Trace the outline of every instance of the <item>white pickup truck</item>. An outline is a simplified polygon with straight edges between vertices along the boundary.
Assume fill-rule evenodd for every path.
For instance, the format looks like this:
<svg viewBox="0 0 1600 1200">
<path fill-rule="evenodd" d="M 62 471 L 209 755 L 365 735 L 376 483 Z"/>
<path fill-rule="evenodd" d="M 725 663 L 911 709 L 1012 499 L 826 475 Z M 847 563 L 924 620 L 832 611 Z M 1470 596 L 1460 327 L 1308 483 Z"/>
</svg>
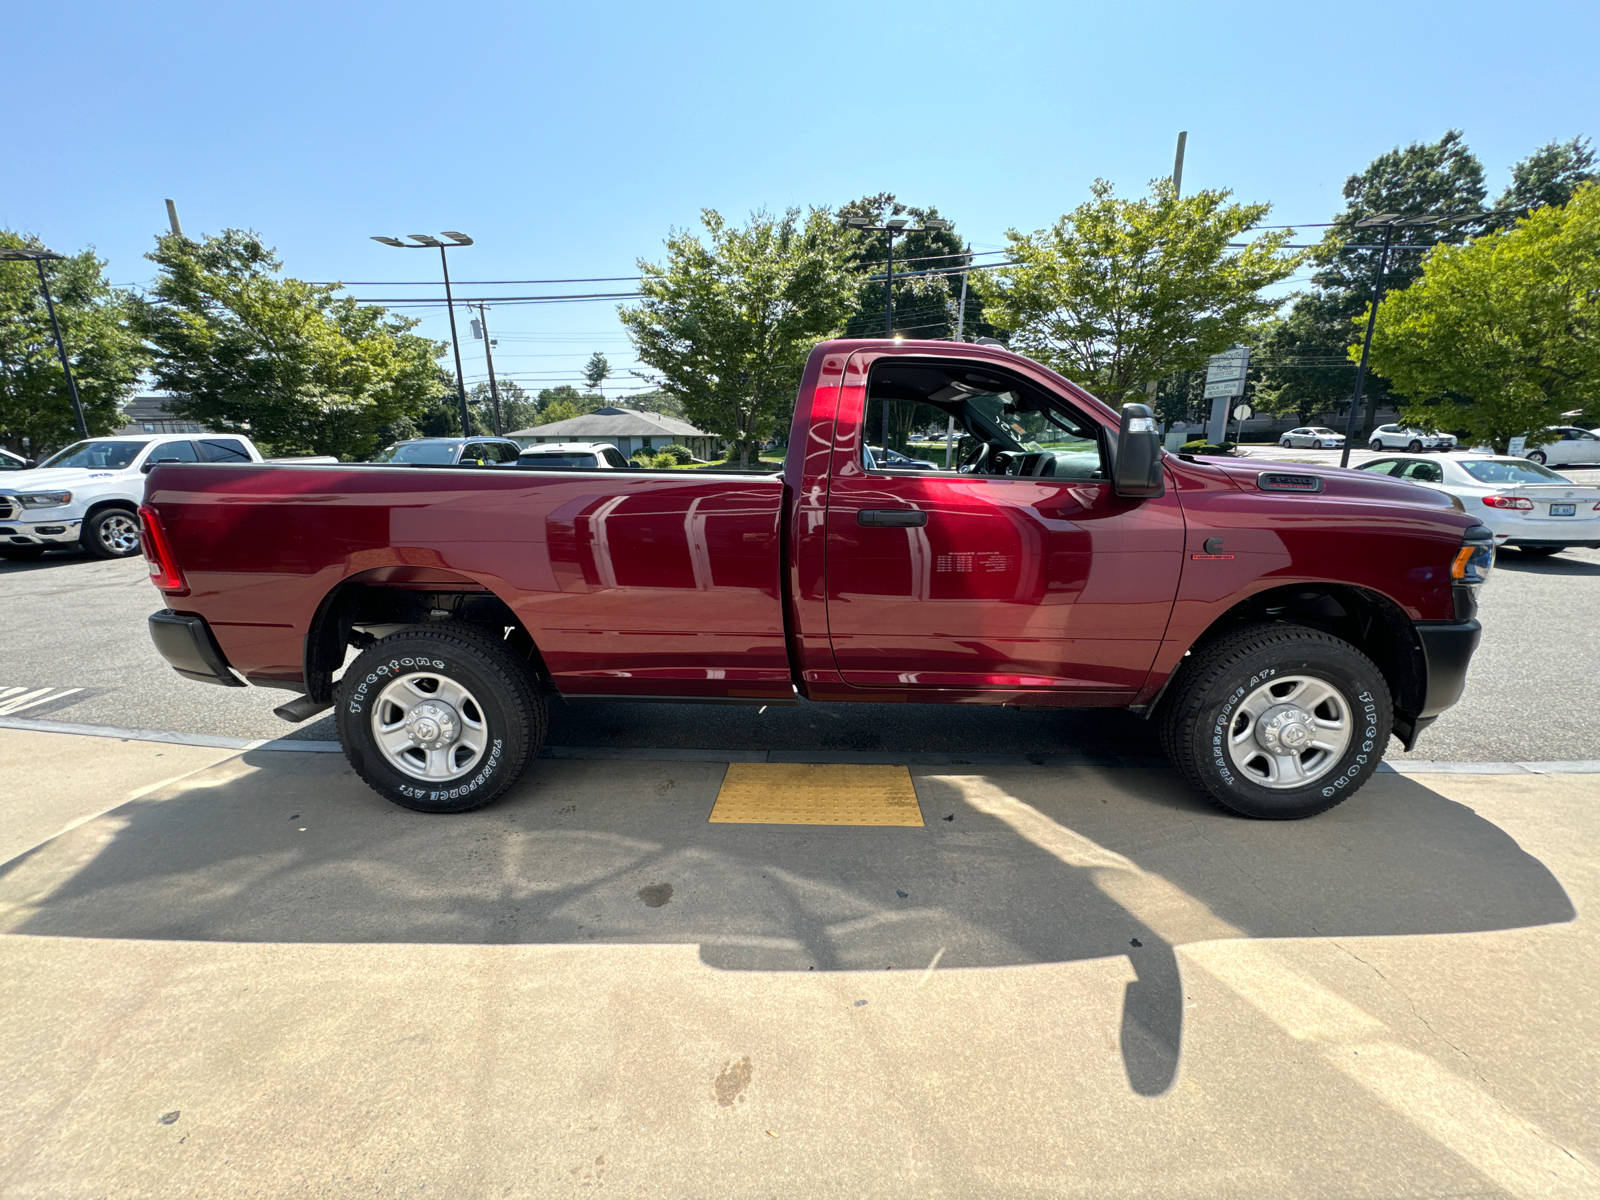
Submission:
<svg viewBox="0 0 1600 1200">
<path fill-rule="evenodd" d="M 144 495 L 145 475 L 159 462 L 263 462 L 262 456 L 247 437 L 229 434 L 157 435 L 93 438 L 70 445 L 33 469 L 6 472 L 0 476 L 0 559 L 36 559 L 49 548 L 80 545 L 92 555 L 102 558 L 124 558 L 141 552 L 137 509 Z"/>
</svg>

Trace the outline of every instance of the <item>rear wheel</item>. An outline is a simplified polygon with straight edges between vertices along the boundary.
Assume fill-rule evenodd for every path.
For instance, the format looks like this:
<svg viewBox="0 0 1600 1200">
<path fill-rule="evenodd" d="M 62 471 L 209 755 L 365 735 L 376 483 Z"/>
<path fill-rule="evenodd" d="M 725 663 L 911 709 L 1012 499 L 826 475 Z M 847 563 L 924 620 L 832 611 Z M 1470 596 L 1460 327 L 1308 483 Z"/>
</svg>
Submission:
<svg viewBox="0 0 1600 1200">
<path fill-rule="evenodd" d="M 138 520 L 133 512 L 120 508 L 108 508 L 93 514 L 84 523 L 80 539 L 82 545 L 93 556 L 104 559 L 124 558 L 139 554 L 141 546 Z"/>
<path fill-rule="evenodd" d="M 542 746 L 547 726 L 546 704 L 526 663 L 502 641 L 473 626 L 448 622 L 403 629 L 374 643 L 351 664 L 340 683 L 336 713 L 340 742 L 353 769 L 375 790 L 398 805 L 429 813 L 463 813 L 497 799 L 515 783 Z"/>
<path fill-rule="evenodd" d="M 38 545 L 16 546 L 0 546 L 0 559 L 16 561 L 31 561 L 36 560 L 44 554 L 46 547 Z"/>
<path fill-rule="evenodd" d="M 1390 733 L 1393 706 L 1385 680 L 1371 660 L 1348 643 L 1318 630 L 1288 624 L 1260 624 L 1236 630 L 1194 650 L 1185 660 L 1162 709 L 1160 734 L 1166 754 L 1191 785 L 1232 811 L 1261 819 L 1298 819 L 1326 811 L 1359 789 L 1379 766 Z"/>
<path fill-rule="evenodd" d="M 1526 454 L 1526 458 L 1531 461 L 1542 465 L 1547 462 L 1547 456 L 1545 452 L 1539 450 L 1535 450 Z"/>
</svg>

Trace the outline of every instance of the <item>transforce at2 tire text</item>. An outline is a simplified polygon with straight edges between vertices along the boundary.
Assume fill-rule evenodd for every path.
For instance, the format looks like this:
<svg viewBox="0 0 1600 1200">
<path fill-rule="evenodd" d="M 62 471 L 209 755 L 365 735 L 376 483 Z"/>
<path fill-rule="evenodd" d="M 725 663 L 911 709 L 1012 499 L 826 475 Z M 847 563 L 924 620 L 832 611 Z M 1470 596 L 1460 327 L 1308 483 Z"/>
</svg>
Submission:
<svg viewBox="0 0 1600 1200">
<path fill-rule="evenodd" d="M 404 628 L 372 644 L 350 664 L 338 686 L 336 717 L 340 741 L 351 767 L 378 793 L 404 807 L 431 813 L 464 813 L 497 799 L 514 784 L 541 748 L 547 728 L 547 708 L 527 663 L 491 633 L 457 621 Z"/>
<path fill-rule="evenodd" d="M 1161 740 L 1167 756 L 1191 785 L 1232 811 L 1261 819 L 1297 819 L 1323 812 L 1352 795 L 1376 771 L 1390 736 L 1393 714 L 1388 684 L 1374 663 L 1352 645 L 1329 634 L 1303 626 L 1272 623 L 1243 627 L 1195 649 L 1183 662 L 1159 714 Z"/>
</svg>

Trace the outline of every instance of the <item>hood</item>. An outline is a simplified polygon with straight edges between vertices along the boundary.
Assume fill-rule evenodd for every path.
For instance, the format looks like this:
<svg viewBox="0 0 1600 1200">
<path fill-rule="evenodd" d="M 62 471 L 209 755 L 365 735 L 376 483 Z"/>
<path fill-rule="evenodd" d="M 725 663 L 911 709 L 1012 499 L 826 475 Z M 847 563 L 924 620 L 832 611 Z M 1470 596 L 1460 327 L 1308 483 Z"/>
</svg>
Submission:
<svg viewBox="0 0 1600 1200">
<path fill-rule="evenodd" d="M 1329 465 L 1271 461 L 1264 459 L 1237 459 L 1217 457 L 1198 457 L 1196 461 L 1223 474 L 1241 491 L 1279 496 L 1290 500 L 1302 498 L 1313 501 L 1322 499 L 1378 502 L 1453 513 L 1457 507 L 1446 492 L 1377 474 Z M 1312 478 L 1320 482 L 1320 491 L 1281 490 L 1262 486 L 1262 475 Z"/>
<path fill-rule="evenodd" d="M 116 471 L 81 468 L 64 468 L 42 469 L 36 468 L 0 479 L 0 493 L 11 494 L 45 491 L 72 490 L 83 487 L 90 483 L 138 475 L 138 471 L 130 469 Z"/>
</svg>

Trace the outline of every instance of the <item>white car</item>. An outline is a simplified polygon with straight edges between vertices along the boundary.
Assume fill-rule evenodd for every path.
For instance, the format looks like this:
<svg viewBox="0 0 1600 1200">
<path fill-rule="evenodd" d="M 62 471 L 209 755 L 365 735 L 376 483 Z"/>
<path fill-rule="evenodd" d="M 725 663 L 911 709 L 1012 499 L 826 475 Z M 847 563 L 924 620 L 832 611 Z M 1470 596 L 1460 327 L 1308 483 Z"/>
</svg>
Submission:
<svg viewBox="0 0 1600 1200">
<path fill-rule="evenodd" d="M 625 469 L 632 465 L 614 445 L 603 443 L 574 442 L 570 443 L 547 443 L 531 445 L 523 448 L 515 464 L 517 468 L 543 470 L 558 469 L 585 470 Z"/>
<path fill-rule="evenodd" d="M 1423 455 L 1389 455 L 1361 464 L 1356 470 L 1380 473 L 1450 494 L 1473 516 L 1492 531 L 1497 546 L 1510 545 L 1533 555 L 1551 555 L 1569 547 L 1600 547 L 1600 487 L 1578 484 L 1526 458 L 1471 453 L 1449 458 Z"/>
<path fill-rule="evenodd" d="M 262 457 L 248 438 L 230 434 L 194 435 L 159 435 L 93 438 L 70 445 L 33 469 L 0 475 L 0 559 L 36 559 L 49 548 L 79 545 L 98 558 L 126 558 L 141 552 L 137 509 L 144 495 L 145 475 L 160 462 L 262 462 Z"/>
<path fill-rule="evenodd" d="M 36 465 L 33 461 L 0 446 L 0 471 L 11 471 L 32 469 Z"/>
<path fill-rule="evenodd" d="M 1326 427 L 1302 427 L 1287 432 L 1280 437 L 1278 443 L 1280 447 L 1288 448 L 1335 449 L 1342 448 L 1345 441 L 1345 435 Z"/>
<path fill-rule="evenodd" d="M 1375 428 L 1368 443 L 1370 449 L 1377 451 L 1390 450 L 1403 450 L 1414 453 L 1428 450 L 1449 451 L 1455 449 L 1458 440 L 1452 434 L 1439 432 L 1429 432 L 1397 424 L 1388 424 Z"/>
<path fill-rule="evenodd" d="M 1524 451 L 1524 457 L 1534 462 L 1554 467 L 1589 466 L 1600 466 L 1600 437 L 1594 432 L 1575 427 L 1556 427 L 1557 438 Z"/>
</svg>

